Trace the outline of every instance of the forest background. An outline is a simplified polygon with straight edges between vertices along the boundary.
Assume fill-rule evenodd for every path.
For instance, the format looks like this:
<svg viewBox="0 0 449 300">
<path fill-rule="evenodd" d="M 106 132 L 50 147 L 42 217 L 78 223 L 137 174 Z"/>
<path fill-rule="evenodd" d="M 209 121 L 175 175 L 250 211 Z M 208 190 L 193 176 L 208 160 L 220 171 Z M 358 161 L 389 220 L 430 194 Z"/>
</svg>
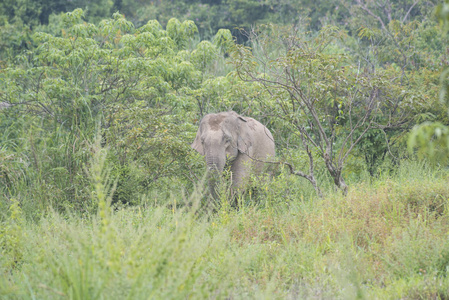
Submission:
<svg viewBox="0 0 449 300">
<path fill-rule="evenodd" d="M 217 298 L 414 298 L 448 298 L 449 283 L 448 202 L 449 105 L 448 30 L 449 2 L 409 0 L 347 1 L 232 0 L 212 1 L 59 1 L 5 0 L 0 5 L 0 295 L 10 298 L 148 298 L 186 297 Z M 227 183 L 222 185 L 216 212 L 204 212 L 201 202 L 206 200 L 203 158 L 190 148 L 200 120 L 206 113 L 233 110 L 261 121 L 271 130 L 276 140 L 278 168 L 274 177 L 253 181 L 247 192 L 239 197 L 239 209 L 229 207 Z"/>
</svg>

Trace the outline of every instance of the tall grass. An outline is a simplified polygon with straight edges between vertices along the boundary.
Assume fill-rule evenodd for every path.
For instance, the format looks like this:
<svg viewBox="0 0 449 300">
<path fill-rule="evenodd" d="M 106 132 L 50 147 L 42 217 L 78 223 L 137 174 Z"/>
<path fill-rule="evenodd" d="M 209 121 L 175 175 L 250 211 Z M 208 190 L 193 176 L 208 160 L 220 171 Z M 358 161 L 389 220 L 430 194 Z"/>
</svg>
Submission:
<svg viewBox="0 0 449 300">
<path fill-rule="evenodd" d="M 93 201 L 98 201 L 98 211 L 84 217 L 49 209 L 39 221 L 27 221 L 16 202 L 12 204 L 0 226 L 0 295 L 6 299 L 149 299 L 178 299 L 182 298 L 205 299 L 364 299 L 441 299 L 449 296 L 449 279 L 448 205 L 449 197 L 448 174 L 430 169 L 418 163 L 404 164 L 396 175 L 385 176 L 371 183 L 361 183 L 353 187 L 346 198 L 337 193 L 330 193 L 323 199 L 306 197 L 288 181 L 283 185 L 275 179 L 271 186 L 262 186 L 257 205 L 244 205 L 237 209 L 224 205 L 215 214 L 197 210 L 203 193 L 197 189 L 187 200 L 192 205 L 178 206 L 154 205 L 154 199 L 144 198 L 141 206 L 112 209 L 109 201 L 113 188 L 113 181 L 107 180 L 107 168 L 102 162 L 101 149 L 91 169 L 94 191 Z M 173 203 L 182 201 L 173 196 Z"/>
</svg>

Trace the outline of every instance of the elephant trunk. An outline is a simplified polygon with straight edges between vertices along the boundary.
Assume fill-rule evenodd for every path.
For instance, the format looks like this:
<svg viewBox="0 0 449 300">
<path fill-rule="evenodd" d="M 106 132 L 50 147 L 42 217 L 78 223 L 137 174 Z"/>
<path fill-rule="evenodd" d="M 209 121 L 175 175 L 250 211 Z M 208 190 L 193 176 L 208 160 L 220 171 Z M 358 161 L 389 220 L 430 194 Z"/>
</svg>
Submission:
<svg viewBox="0 0 449 300">
<path fill-rule="evenodd" d="M 224 169 L 226 158 L 224 151 L 217 151 L 209 150 L 206 154 L 206 162 L 208 170 L 208 180 L 210 191 L 214 198 L 217 196 L 216 189 L 218 183 L 221 175 Z"/>
<path fill-rule="evenodd" d="M 214 172 L 219 173 L 223 172 L 224 166 L 224 162 L 222 162 L 223 159 L 218 158 L 220 157 L 214 156 L 210 156 L 206 157 L 206 162 L 209 172 Z"/>
</svg>

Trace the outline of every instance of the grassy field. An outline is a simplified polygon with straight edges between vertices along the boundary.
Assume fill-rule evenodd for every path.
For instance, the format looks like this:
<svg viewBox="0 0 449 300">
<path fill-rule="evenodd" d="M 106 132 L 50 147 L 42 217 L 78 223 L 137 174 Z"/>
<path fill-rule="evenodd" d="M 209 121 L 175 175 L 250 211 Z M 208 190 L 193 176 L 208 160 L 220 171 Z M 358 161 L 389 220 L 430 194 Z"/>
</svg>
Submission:
<svg viewBox="0 0 449 300">
<path fill-rule="evenodd" d="M 449 210 L 449 177 L 447 172 L 436 171 L 417 163 L 402 166 L 396 174 L 377 179 L 370 183 L 359 183 L 352 186 L 347 197 L 331 192 L 321 200 L 315 197 L 298 199 L 284 203 L 274 191 L 253 205 L 245 205 L 237 209 L 224 206 L 217 212 L 207 214 L 196 209 L 200 195 L 194 193 L 191 197 L 192 205 L 188 207 L 150 205 L 151 199 L 142 202 L 141 206 L 111 209 L 107 200 L 107 186 L 97 185 L 98 212 L 92 215 L 64 214 L 48 209 L 39 220 L 27 220 L 17 201 L 13 201 L 0 228 L 0 298 L 7 299 L 230 299 L 447 299 L 449 295 Z"/>
</svg>

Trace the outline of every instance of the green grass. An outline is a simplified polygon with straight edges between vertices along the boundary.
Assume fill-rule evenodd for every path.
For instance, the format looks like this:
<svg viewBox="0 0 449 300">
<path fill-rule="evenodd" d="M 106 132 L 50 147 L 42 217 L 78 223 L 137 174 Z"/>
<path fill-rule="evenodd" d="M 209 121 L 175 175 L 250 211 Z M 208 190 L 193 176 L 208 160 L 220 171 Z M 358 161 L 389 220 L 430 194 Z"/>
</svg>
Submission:
<svg viewBox="0 0 449 300">
<path fill-rule="evenodd" d="M 48 208 L 39 220 L 27 219 L 18 202 L 13 201 L 0 226 L 0 299 L 209 299 L 444 299 L 449 297 L 449 210 L 449 177 L 447 172 L 433 170 L 416 162 L 402 165 L 396 174 L 382 177 L 369 184 L 363 182 L 353 185 L 346 198 L 337 193 L 330 193 L 323 199 L 305 197 L 289 183 L 283 185 L 275 180 L 270 188 L 266 187 L 258 196 L 259 203 L 235 209 L 225 206 L 213 214 L 196 210 L 201 195 L 194 193 L 190 198 L 192 205 L 181 208 L 174 206 L 154 206 L 154 199 L 144 199 L 141 206 L 111 209 L 108 200 L 113 187 L 97 182 L 96 191 L 100 202 L 99 213 L 81 216 L 77 213 L 62 213 Z M 281 194 L 288 195 L 288 201 L 280 200 Z M 95 165 L 101 166 L 101 158 Z"/>
</svg>

